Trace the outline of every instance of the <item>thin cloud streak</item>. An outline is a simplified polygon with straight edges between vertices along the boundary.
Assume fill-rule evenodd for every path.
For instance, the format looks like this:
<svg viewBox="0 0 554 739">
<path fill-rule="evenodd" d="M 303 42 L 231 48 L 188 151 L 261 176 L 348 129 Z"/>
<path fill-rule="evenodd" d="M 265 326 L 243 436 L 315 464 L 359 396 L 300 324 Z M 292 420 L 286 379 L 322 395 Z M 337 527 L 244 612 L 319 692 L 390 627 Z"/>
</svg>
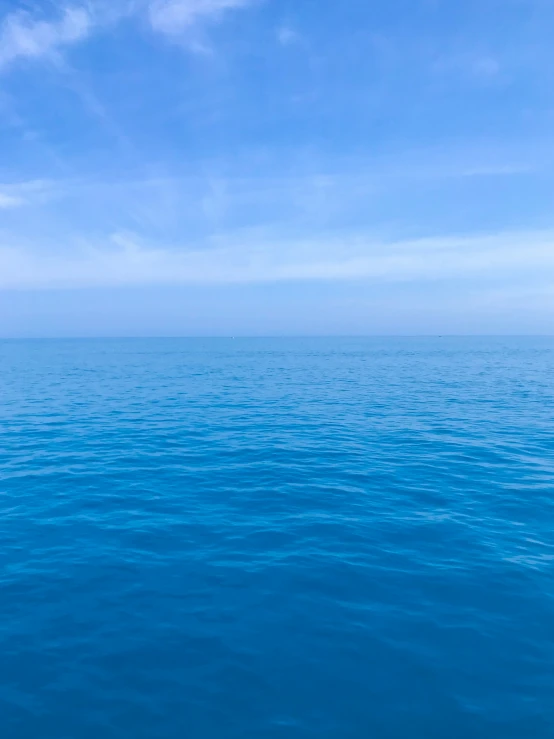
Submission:
<svg viewBox="0 0 554 739">
<path fill-rule="evenodd" d="M 33 180 L 31 181 L 0 185 L 0 210 L 5 210 L 18 208 L 30 205 L 35 202 L 49 198 L 52 192 L 52 183 L 39 180 Z"/>
<path fill-rule="evenodd" d="M 84 7 L 74 7 L 65 9 L 60 17 L 51 21 L 36 20 L 28 12 L 16 12 L 8 15 L 3 22 L 0 34 L 0 71 L 19 60 L 55 56 L 62 48 L 83 40 L 91 33 L 93 25 L 91 17 Z"/>
<path fill-rule="evenodd" d="M 7 194 L 0 192 L 0 210 L 5 209 L 5 210 L 19 207 L 25 204 L 25 200 L 23 198 L 16 196 Z"/>
<path fill-rule="evenodd" d="M 148 285 L 227 284 L 311 281 L 365 280 L 390 282 L 483 276 L 497 277 L 503 274 L 527 273 L 532 280 L 554 267 L 554 231 L 443 239 L 439 238 L 386 243 L 372 242 L 362 235 L 315 241 L 276 241 L 253 239 L 251 244 L 232 236 L 189 248 L 154 248 L 143 244 L 132 234 L 115 234 L 103 246 L 67 244 L 63 254 L 42 253 L 17 245 L 0 247 L 0 289 L 36 289 Z"/>
<path fill-rule="evenodd" d="M 218 20 L 226 11 L 244 8 L 251 4 L 253 0 L 155 0 L 150 5 L 149 14 L 150 22 L 154 30 L 170 35 L 179 34 L 201 20 Z"/>
<path fill-rule="evenodd" d="M 61 7 L 58 16 L 48 19 L 34 16 L 30 11 L 22 10 L 9 13 L 0 22 L 0 72 L 5 71 L 14 64 L 23 60 L 56 59 L 64 49 L 83 41 L 102 28 L 136 16 L 146 16 L 153 31 L 168 35 L 177 35 L 203 21 L 218 21 L 227 11 L 245 8 L 252 4 L 252 0 L 133 0 L 108 2 L 97 0 L 91 2 Z"/>
</svg>

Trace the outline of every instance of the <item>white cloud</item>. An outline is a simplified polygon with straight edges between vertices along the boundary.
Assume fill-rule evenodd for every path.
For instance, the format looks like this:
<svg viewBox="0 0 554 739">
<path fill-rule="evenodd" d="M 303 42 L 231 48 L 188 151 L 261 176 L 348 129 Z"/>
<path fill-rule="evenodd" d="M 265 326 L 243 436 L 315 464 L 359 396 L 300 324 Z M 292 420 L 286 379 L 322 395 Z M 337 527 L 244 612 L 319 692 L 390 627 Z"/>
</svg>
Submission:
<svg viewBox="0 0 554 739">
<path fill-rule="evenodd" d="M 86 39 L 95 31 L 138 15 L 146 14 L 154 31 L 170 35 L 181 33 L 201 21 L 218 20 L 226 11 L 243 8 L 252 4 L 252 0 L 87 0 L 83 0 L 81 4 L 63 6 L 56 17 L 47 19 L 34 15 L 24 10 L 9 13 L 0 23 L 0 71 L 18 61 L 26 59 L 55 58 L 63 49 Z"/>
<path fill-rule="evenodd" d="M 0 210 L 4 209 L 8 209 L 20 207 L 25 203 L 24 199 L 18 196 L 8 194 L 0 192 Z"/>
<path fill-rule="evenodd" d="M 52 183 L 40 180 L 33 180 L 29 181 L 9 184 L 0 184 L 0 210 L 5 210 L 18 208 L 25 205 L 47 199 L 52 189 Z"/>
<path fill-rule="evenodd" d="M 79 42 L 88 36 L 92 29 L 92 18 L 85 8 L 81 7 L 65 8 L 60 18 L 51 21 L 36 20 L 28 12 L 17 12 L 9 14 L 5 19 L 0 29 L 0 69 L 4 68 L 18 60 L 45 57 L 54 55 L 64 47 Z"/>
<path fill-rule="evenodd" d="M 283 46 L 290 46 L 295 44 L 300 40 L 300 36 L 295 30 L 288 26 L 281 26 L 277 31 L 277 39 L 279 43 Z"/>
<path fill-rule="evenodd" d="M 498 60 L 490 56 L 483 56 L 479 57 L 476 57 L 471 65 L 474 75 L 486 79 L 496 77 L 501 71 L 501 66 Z"/>
<path fill-rule="evenodd" d="M 387 242 L 376 242 L 361 234 L 352 234 L 343 238 L 325 237 L 316 240 L 272 239 L 252 232 L 212 240 L 200 245 L 154 248 L 131 234 L 116 233 L 102 245 L 65 244 L 64 253 L 5 245 L 0 247 L 0 289 L 67 288 L 158 284 L 228 284 L 324 280 L 413 281 L 447 279 L 515 277 L 533 281 L 554 268 L 554 231 Z"/>
<path fill-rule="evenodd" d="M 171 35 L 180 33 L 202 20 L 218 20 L 226 11 L 244 8 L 251 4 L 253 0 L 153 0 L 150 6 L 149 15 L 152 28 L 157 31 Z"/>
</svg>

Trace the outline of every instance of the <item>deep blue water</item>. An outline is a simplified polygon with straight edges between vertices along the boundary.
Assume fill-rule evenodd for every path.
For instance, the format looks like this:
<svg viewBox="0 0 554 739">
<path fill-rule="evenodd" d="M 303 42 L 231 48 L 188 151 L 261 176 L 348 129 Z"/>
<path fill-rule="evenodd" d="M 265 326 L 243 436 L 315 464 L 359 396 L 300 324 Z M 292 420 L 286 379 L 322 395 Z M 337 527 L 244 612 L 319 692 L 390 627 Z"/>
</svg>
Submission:
<svg viewBox="0 0 554 739">
<path fill-rule="evenodd" d="M 361 739 L 442 738 L 500 739 L 554 736 L 554 339 L 434 339 L 156 340 L 0 341 L 0 736 L 4 739 Z"/>
</svg>

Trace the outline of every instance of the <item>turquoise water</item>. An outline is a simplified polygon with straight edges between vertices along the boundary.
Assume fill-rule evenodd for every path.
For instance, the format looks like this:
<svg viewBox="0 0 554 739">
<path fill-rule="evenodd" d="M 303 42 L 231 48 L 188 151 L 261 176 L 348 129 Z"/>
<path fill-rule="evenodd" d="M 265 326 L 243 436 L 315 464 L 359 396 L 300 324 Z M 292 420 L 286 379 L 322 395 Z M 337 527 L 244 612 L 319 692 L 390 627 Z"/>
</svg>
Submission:
<svg viewBox="0 0 554 739">
<path fill-rule="evenodd" d="M 506 738 L 554 737 L 554 339 L 433 339 L 158 340 L 0 341 L 0 735 L 5 739 L 231 739 Z"/>
</svg>

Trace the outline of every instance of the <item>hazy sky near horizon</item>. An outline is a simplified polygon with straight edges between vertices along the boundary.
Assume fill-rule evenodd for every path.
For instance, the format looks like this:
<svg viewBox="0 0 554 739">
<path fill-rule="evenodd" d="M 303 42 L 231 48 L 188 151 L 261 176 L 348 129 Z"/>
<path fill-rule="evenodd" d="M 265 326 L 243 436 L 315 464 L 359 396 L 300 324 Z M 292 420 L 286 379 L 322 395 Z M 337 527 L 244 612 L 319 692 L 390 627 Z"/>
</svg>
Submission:
<svg viewBox="0 0 554 739">
<path fill-rule="evenodd" d="M 0 336 L 438 333 L 552 333 L 554 313 L 554 3 L 550 0 L 87 0 L 0 0 Z"/>
</svg>

